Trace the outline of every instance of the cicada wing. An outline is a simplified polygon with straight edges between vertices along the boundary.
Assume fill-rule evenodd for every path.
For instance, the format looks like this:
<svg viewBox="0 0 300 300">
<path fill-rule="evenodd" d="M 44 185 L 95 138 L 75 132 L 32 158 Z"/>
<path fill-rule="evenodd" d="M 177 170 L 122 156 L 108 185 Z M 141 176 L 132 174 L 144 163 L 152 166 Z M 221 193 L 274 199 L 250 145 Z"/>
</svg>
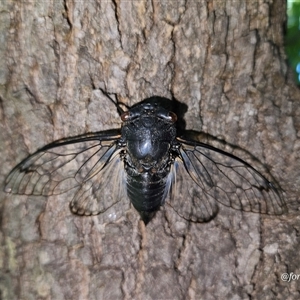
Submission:
<svg viewBox="0 0 300 300">
<path fill-rule="evenodd" d="M 103 212 L 107 210 L 117 203 L 126 198 L 126 175 L 121 157 L 117 151 L 103 167 L 100 161 L 94 166 L 95 172 L 90 173 L 88 177 L 86 178 L 77 191 L 74 198 L 70 204 L 71 212 L 81 215 L 95 215 Z M 124 201 L 123 206 L 127 203 L 129 205 L 129 201 Z"/>
<path fill-rule="evenodd" d="M 52 143 L 42 148 L 18 164 L 10 173 L 6 179 L 5 186 L 5 191 L 9 193 L 31 195 L 42 195 L 46 196 L 60 194 L 77 187 L 81 186 L 93 173 L 97 172 L 105 165 L 112 155 L 117 150 L 116 143 L 119 136 L 116 132 L 106 134 L 105 132 L 98 132 L 60 140 Z"/>
<path fill-rule="evenodd" d="M 199 188 L 199 186 L 190 176 L 186 169 L 184 164 L 182 160 L 178 157 L 175 161 L 171 168 L 169 179 L 170 192 L 168 204 L 175 210 L 178 215 L 187 220 L 195 222 L 206 222 L 212 219 L 216 215 L 218 211 L 218 207 L 214 198 L 210 194 Z"/>
<path fill-rule="evenodd" d="M 270 182 L 261 174 L 249 164 L 237 157 L 221 150 L 213 147 L 209 145 L 198 142 L 193 142 L 177 139 L 181 143 L 180 156 L 184 163 L 187 172 L 203 193 L 209 195 L 220 203 L 231 208 L 248 212 L 255 212 L 259 213 L 279 215 L 286 212 L 287 208 L 280 189 Z"/>
</svg>

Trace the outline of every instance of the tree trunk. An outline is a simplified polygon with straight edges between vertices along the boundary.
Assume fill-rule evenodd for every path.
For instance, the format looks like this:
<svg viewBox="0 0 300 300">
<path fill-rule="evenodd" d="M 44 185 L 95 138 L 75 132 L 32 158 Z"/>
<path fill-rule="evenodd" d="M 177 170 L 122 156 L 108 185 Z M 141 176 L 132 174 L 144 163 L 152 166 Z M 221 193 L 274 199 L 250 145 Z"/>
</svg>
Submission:
<svg viewBox="0 0 300 300">
<path fill-rule="evenodd" d="M 299 216 L 295 211 L 300 192 L 299 160 L 300 94 L 290 78 L 283 46 L 285 15 L 285 0 L 258 1 L 66 1 L 1 1 L 1 95 L 0 107 L 1 117 L 1 183 L 15 164 L 38 148 L 54 140 L 87 132 L 118 128 L 121 124 L 116 110 L 100 89 L 116 94 L 119 100 L 130 105 L 154 95 L 175 99 L 188 105 L 188 110 L 185 115 L 186 129 L 202 131 L 248 151 L 266 165 L 285 191 L 285 200 L 290 206 L 289 214 L 279 217 L 269 217 L 251 213 L 244 213 L 220 206 L 219 214 L 210 222 L 203 224 L 190 223 L 180 219 L 165 206 L 145 228 L 137 213 L 132 207 L 125 217 L 114 223 L 102 223 L 101 216 L 79 217 L 72 214 L 68 206 L 70 199 L 65 195 L 46 197 L 8 195 L 1 191 L 2 225 L 0 260 L 2 271 L 0 286 L 2 299 L 249 299 L 295 299 L 300 293 L 300 280 L 281 281 L 281 273 L 292 273 L 300 275 L 299 240 Z"/>
</svg>

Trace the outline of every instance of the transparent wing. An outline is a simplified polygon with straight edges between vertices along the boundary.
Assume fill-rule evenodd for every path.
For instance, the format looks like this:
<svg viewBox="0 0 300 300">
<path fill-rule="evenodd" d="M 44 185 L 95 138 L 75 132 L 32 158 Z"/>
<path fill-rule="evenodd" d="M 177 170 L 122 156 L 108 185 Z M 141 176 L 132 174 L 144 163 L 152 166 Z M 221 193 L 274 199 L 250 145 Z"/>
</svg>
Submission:
<svg viewBox="0 0 300 300">
<path fill-rule="evenodd" d="M 46 196 L 64 193 L 70 190 L 74 189 L 75 196 L 71 203 L 72 211 L 79 214 L 96 214 L 101 212 L 108 208 L 120 200 L 120 194 L 123 188 L 124 174 L 122 171 L 123 163 L 120 157 L 120 152 L 123 150 L 117 146 L 117 141 L 120 136 L 118 131 L 115 130 L 111 131 L 85 134 L 77 137 L 63 139 L 52 143 L 42 148 L 24 160 L 13 169 L 5 180 L 5 191 L 9 193 L 31 195 L 42 195 Z M 120 188 L 119 190 L 110 184 L 117 181 Z M 90 199 L 86 198 L 89 193 Z"/>
<path fill-rule="evenodd" d="M 124 169 L 123 163 L 119 154 L 120 149 L 114 153 L 114 157 L 104 166 L 99 163 L 95 165 L 95 172 L 90 172 L 88 177 L 81 185 L 70 204 L 71 212 L 81 215 L 95 215 L 105 211 L 126 197 L 126 175 Z"/>
<path fill-rule="evenodd" d="M 187 220 L 195 222 L 206 222 L 212 219 L 216 215 L 218 211 L 218 207 L 214 198 L 208 193 L 204 190 L 199 188 L 199 185 L 193 180 L 191 178 L 185 167 L 183 162 L 178 156 L 171 168 L 171 171 L 169 177 L 169 184 L 170 188 L 169 201 L 166 203 L 169 205 L 176 211 L 178 215 Z"/>
<path fill-rule="evenodd" d="M 183 164 L 192 181 L 197 184 L 198 188 L 193 185 L 187 177 L 182 174 L 182 165 L 180 168 L 179 176 L 182 181 L 181 185 L 188 184 L 189 192 L 193 197 L 193 203 L 197 198 L 202 204 L 195 204 L 200 208 L 194 210 L 193 215 L 205 216 L 203 207 L 211 207 L 211 216 L 215 212 L 214 207 L 211 203 L 213 203 L 213 199 L 226 206 L 239 210 L 250 212 L 279 215 L 287 211 L 286 203 L 284 201 L 280 189 L 270 182 L 261 174 L 250 165 L 244 161 L 230 154 L 206 144 L 178 139 L 181 144 L 180 150 L 180 158 L 177 163 L 178 165 Z M 187 200 L 184 205 L 188 202 Z"/>
</svg>

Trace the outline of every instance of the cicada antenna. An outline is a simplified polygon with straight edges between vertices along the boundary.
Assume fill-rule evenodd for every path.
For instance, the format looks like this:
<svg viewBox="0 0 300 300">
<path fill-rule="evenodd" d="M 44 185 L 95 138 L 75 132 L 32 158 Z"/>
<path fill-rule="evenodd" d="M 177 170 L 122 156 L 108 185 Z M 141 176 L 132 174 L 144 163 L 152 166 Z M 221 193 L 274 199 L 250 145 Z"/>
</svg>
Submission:
<svg viewBox="0 0 300 300">
<path fill-rule="evenodd" d="M 111 101 L 112 102 L 113 102 L 117 109 L 118 113 L 120 116 L 125 112 L 122 108 L 121 105 L 124 105 L 128 110 L 129 108 L 129 106 L 124 103 L 120 102 L 117 100 L 117 101 L 112 98 L 109 93 L 108 93 L 104 90 L 100 88 L 99 88 L 105 96 L 106 95 Z M 116 94 L 113 93 L 113 95 L 116 97 L 114 98 L 118 99 Z"/>
</svg>

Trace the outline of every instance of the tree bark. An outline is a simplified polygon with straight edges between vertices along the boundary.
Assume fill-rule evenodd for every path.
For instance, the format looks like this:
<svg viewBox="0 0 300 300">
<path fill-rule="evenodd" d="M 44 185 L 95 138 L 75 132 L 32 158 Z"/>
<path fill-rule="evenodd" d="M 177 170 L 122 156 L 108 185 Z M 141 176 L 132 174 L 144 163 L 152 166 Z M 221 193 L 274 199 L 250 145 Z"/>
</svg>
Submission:
<svg viewBox="0 0 300 300">
<path fill-rule="evenodd" d="M 188 105 L 185 121 L 187 129 L 207 133 L 246 150 L 266 165 L 285 191 L 284 195 L 290 209 L 289 214 L 277 218 L 241 212 L 220 206 L 219 214 L 210 222 L 203 224 L 190 223 L 181 219 L 165 206 L 145 228 L 137 212 L 131 207 L 125 217 L 114 223 L 104 223 L 99 216 L 78 218 L 69 211 L 67 195 L 44 197 L 8 195 L 1 191 L 2 225 L 0 259 L 2 272 L 0 286 L 2 299 L 246 299 L 293 299 L 299 295 L 300 280 L 281 281 L 281 273 L 300 274 L 299 241 L 300 224 L 297 203 L 300 193 L 299 134 L 300 124 L 299 91 L 290 78 L 283 46 L 285 15 L 285 0 L 261 1 L 70 1 L 61 1 L 1 1 L 1 13 L 0 126 L 1 182 L 16 163 L 40 147 L 54 140 L 87 132 L 117 128 L 121 125 L 117 112 L 100 90 L 116 94 L 119 100 L 130 106 L 153 95 L 176 99 Z"/>
</svg>

